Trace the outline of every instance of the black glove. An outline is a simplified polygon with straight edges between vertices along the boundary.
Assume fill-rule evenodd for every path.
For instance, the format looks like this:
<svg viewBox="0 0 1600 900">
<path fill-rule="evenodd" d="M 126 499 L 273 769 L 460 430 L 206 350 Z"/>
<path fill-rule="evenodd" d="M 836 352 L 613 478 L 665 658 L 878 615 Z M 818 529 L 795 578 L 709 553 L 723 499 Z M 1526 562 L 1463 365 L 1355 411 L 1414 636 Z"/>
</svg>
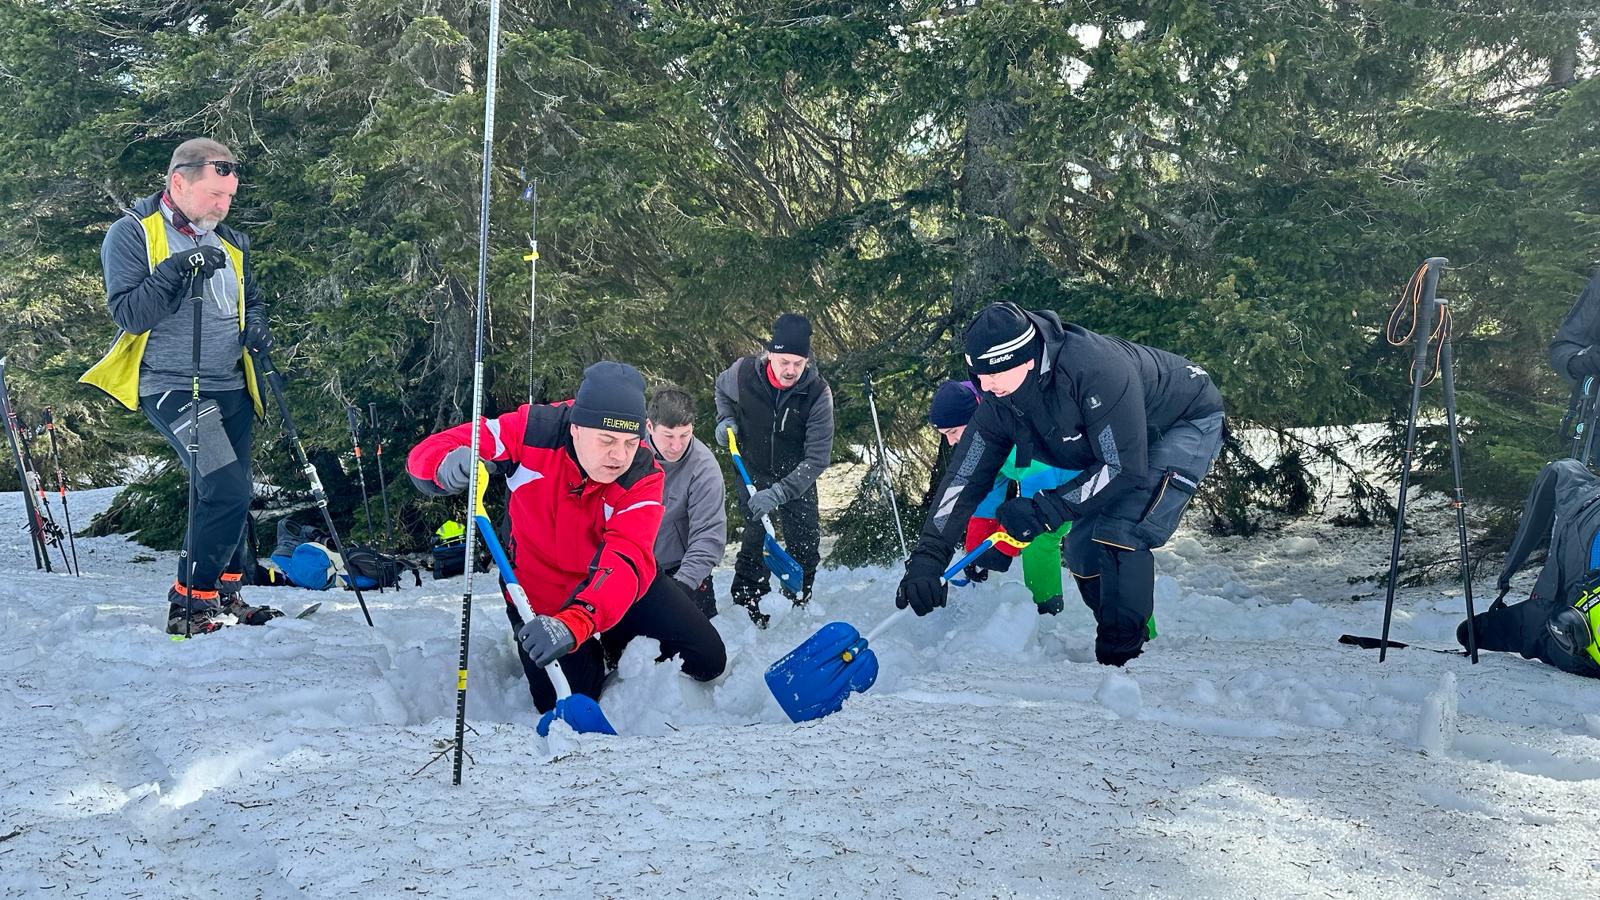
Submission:
<svg viewBox="0 0 1600 900">
<path fill-rule="evenodd" d="M 523 651 L 535 665 L 542 668 L 570 652 L 577 645 L 572 631 L 559 620 L 548 616 L 535 616 L 520 627 L 517 632 L 517 639 Z"/>
<path fill-rule="evenodd" d="M 1037 602 L 1036 607 L 1039 615 L 1058 615 L 1064 611 L 1064 603 L 1063 596 L 1058 594 L 1043 602 Z"/>
<path fill-rule="evenodd" d="M 729 445 L 728 432 L 731 429 L 736 437 L 738 433 L 738 429 L 736 421 L 733 417 L 728 417 L 718 421 L 714 431 L 714 435 L 718 446 L 724 449 L 728 449 Z"/>
<path fill-rule="evenodd" d="M 1032 498 L 1015 498 L 1002 503 L 997 511 L 996 518 L 1010 536 L 1022 542 L 1029 542 L 1044 534 L 1055 531 L 1070 519 L 1070 513 L 1063 502 L 1051 491 L 1043 491 Z"/>
<path fill-rule="evenodd" d="M 896 606 L 901 609 L 911 608 L 917 616 L 925 616 L 935 608 L 946 606 L 948 589 L 936 564 L 931 565 L 914 557 L 907 565 L 907 571 L 899 585 L 896 597 Z"/>
<path fill-rule="evenodd" d="M 1600 352 L 1595 345 L 1589 345 L 1570 358 L 1567 365 L 1570 373 L 1580 382 L 1587 377 L 1600 375 Z"/>
<path fill-rule="evenodd" d="M 990 572 L 1007 572 L 1012 562 L 1012 557 L 1001 551 L 1000 547 L 994 546 L 987 550 L 963 570 L 969 580 L 975 583 L 981 583 L 986 581 Z"/>
<path fill-rule="evenodd" d="M 447 493 L 452 494 L 460 493 L 469 489 L 471 476 L 476 464 L 476 460 L 469 446 L 462 446 L 451 450 L 438 465 L 433 478 L 435 484 Z"/>
<path fill-rule="evenodd" d="M 273 345 L 273 340 L 264 318 L 252 317 L 246 319 L 245 329 L 240 334 L 240 345 L 249 351 L 254 352 L 270 350 Z"/>
<path fill-rule="evenodd" d="M 201 278 L 209 278 L 218 271 L 227 266 L 227 257 L 223 250 L 215 246 L 204 245 L 173 253 L 158 266 L 179 278 L 186 279 L 198 272 Z"/>
</svg>

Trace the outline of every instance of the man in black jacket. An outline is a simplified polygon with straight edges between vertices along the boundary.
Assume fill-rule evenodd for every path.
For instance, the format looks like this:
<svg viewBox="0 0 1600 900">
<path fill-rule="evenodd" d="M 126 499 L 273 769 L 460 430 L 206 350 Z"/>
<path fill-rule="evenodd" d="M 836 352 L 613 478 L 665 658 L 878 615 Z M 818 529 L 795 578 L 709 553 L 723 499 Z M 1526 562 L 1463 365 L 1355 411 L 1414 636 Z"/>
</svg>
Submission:
<svg viewBox="0 0 1600 900">
<path fill-rule="evenodd" d="M 770 577 L 762 558 L 764 530 L 760 520 L 775 512 L 786 549 L 804 571 L 803 591 L 798 595 L 783 591 L 798 606 L 808 602 L 820 556 L 820 527 L 816 481 L 830 461 L 834 426 L 832 391 L 810 363 L 812 326 L 804 316 L 786 313 L 777 319 L 764 355 L 742 357 L 716 378 L 717 442 L 726 449 L 728 428 L 733 427 L 746 468 L 758 492 L 747 498 L 741 484 L 736 490 L 745 525 L 730 593 L 734 602 L 746 608 L 755 624 L 765 627 L 768 616 L 759 610 L 760 599 L 770 592 Z"/>
<path fill-rule="evenodd" d="M 1019 467 L 1037 461 L 1082 473 L 1061 487 L 1003 503 L 996 514 L 1002 528 L 1025 542 L 1073 522 L 1062 551 L 1081 596 L 1097 620 L 1096 657 L 1103 664 L 1120 666 L 1140 654 L 1153 623 L 1154 549 L 1170 539 L 1190 498 L 1220 452 L 1223 435 L 1223 400 L 1204 369 L 1179 356 L 1065 324 L 1051 311 L 1028 313 L 1007 302 L 982 309 L 964 334 L 967 365 L 987 396 L 955 449 L 898 592 L 897 605 L 923 615 L 945 604 L 947 591 L 939 579 L 970 518 L 1014 447 Z"/>
<path fill-rule="evenodd" d="M 264 306 L 251 271 L 249 240 L 223 223 L 239 185 L 240 166 L 227 146 L 201 137 L 180 144 L 168 163 L 167 189 L 140 200 L 108 229 L 101 252 L 109 310 L 120 331 L 108 353 L 79 380 L 101 388 L 129 409 L 140 409 L 187 466 L 190 426 L 198 418 L 198 451 L 195 471 L 198 505 L 185 546 L 193 552 L 169 593 L 168 632 L 185 636 L 213 631 L 227 623 L 226 614 L 248 624 L 261 624 L 281 613 L 244 603 L 240 589 L 245 560 L 245 529 L 251 493 L 252 419 L 264 411 L 247 349 L 271 346 Z M 191 410 L 194 326 L 191 302 L 200 303 L 199 410 Z"/>
<path fill-rule="evenodd" d="M 1587 377 L 1600 375 L 1600 348 L 1595 347 L 1600 341 L 1600 268 L 1597 268 L 1553 338 L 1549 348 L 1550 362 L 1557 373 L 1571 382 L 1580 383 Z"/>
</svg>

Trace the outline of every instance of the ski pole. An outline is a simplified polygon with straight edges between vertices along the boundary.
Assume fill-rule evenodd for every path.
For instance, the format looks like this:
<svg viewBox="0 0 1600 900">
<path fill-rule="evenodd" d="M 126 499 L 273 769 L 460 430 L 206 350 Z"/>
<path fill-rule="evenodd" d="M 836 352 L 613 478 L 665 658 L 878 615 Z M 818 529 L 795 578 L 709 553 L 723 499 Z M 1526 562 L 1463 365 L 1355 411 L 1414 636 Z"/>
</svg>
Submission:
<svg viewBox="0 0 1600 900">
<path fill-rule="evenodd" d="M 200 377 L 202 342 L 202 307 L 205 280 L 201 274 L 200 264 L 203 258 L 197 252 L 194 257 L 195 268 L 191 276 L 192 294 L 192 365 L 189 439 L 187 447 L 188 479 L 188 516 L 180 579 L 186 593 L 185 614 L 185 636 L 193 636 L 192 620 L 195 561 L 194 547 L 198 498 L 198 477 L 200 394 Z"/>
<path fill-rule="evenodd" d="M 1390 343 L 1399 346 L 1414 337 L 1415 350 L 1411 370 L 1412 392 L 1408 416 L 1395 527 L 1392 540 L 1383 620 L 1379 662 L 1386 659 L 1398 572 L 1399 559 L 1414 448 L 1421 389 L 1426 382 L 1428 350 L 1434 333 L 1435 293 L 1440 269 L 1445 260 L 1441 258 L 1431 258 L 1413 275 L 1399 304 L 1391 315 L 1387 330 Z M 1411 333 L 1397 340 L 1395 332 L 1408 297 L 1416 312 Z"/>
<path fill-rule="evenodd" d="M 359 441 L 359 430 L 360 424 L 359 415 L 355 407 L 346 405 L 347 419 L 353 447 L 366 522 L 369 535 L 374 532 L 368 495 L 364 474 L 363 456 Z"/>
<path fill-rule="evenodd" d="M 1451 311 L 1447 300 L 1439 297 L 1436 302 L 1440 313 L 1442 340 L 1440 365 L 1453 473 L 1453 504 L 1456 513 L 1459 554 L 1467 619 L 1466 624 L 1467 650 L 1473 664 L 1479 661 L 1476 639 L 1466 516 L 1466 500 L 1463 488 L 1453 372 L 1453 358 L 1451 328 Z"/>
<path fill-rule="evenodd" d="M 64 566 L 70 575 L 72 572 L 62 531 L 54 516 L 48 501 L 48 496 L 32 455 L 32 438 L 37 435 L 19 419 L 19 432 L 23 437 L 22 448 L 28 486 L 37 496 L 38 508 L 41 513 L 41 524 L 47 546 L 52 545 L 56 546 L 60 552 Z"/>
<path fill-rule="evenodd" d="M 528 388 L 527 401 L 530 406 L 535 403 L 535 381 L 534 360 L 535 338 L 537 266 L 539 255 L 537 233 L 538 199 L 537 180 L 526 182 L 522 199 L 530 203 L 529 253 L 524 256 L 524 260 L 530 262 L 530 296 L 528 326 Z M 519 170 L 519 175 L 526 180 L 525 170 Z"/>
<path fill-rule="evenodd" d="M 295 458 L 311 485 L 312 496 L 321 514 L 323 522 L 340 562 L 336 564 L 336 574 L 344 576 L 356 596 L 367 623 L 372 628 L 373 622 L 363 596 L 354 576 L 343 568 L 343 545 L 329 509 L 327 496 L 318 472 L 306 453 L 289 409 L 284 390 L 284 378 L 276 371 L 267 350 L 250 350 L 255 363 L 257 378 L 266 382 L 279 410 L 285 435 L 293 450 Z"/>
<path fill-rule="evenodd" d="M 70 511 L 56 435 L 53 411 L 52 406 L 44 406 L 42 413 L 42 419 L 48 438 L 66 525 L 66 531 L 71 548 L 73 574 L 81 577 L 81 570 L 76 552 L 74 532 L 70 516 Z"/>
<path fill-rule="evenodd" d="M 7 359 L 0 356 L 0 414 L 3 414 L 8 441 L 17 470 L 28 523 L 31 544 L 35 558 L 36 568 L 49 572 L 53 570 L 50 562 L 41 519 L 30 488 L 28 476 L 23 456 L 19 421 L 10 400 L 4 377 Z"/>
<path fill-rule="evenodd" d="M 392 552 L 394 548 L 392 532 L 390 511 L 386 493 L 386 479 L 383 463 L 383 442 L 377 426 L 377 406 L 375 402 L 369 402 L 369 425 L 374 436 L 375 448 L 375 462 L 378 473 L 378 479 L 380 483 L 380 493 L 385 531 L 385 537 L 386 547 Z"/>
<path fill-rule="evenodd" d="M 887 496 L 892 513 L 901 552 L 902 561 L 909 557 L 890 473 L 886 452 L 875 403 L 872 376 L 870 372 L 864 376 L 865 392 L 874 426 L 880 471 L 881 484 Z"/>
<path fill-rule="evenodd" d="M 480 459 L 483 368 L 487 290 L 491 182 L 493 158 L 494 117 L 497 88 L 498 47 L 500 35 L 500 0 L 489 0 L 488 42 L 484 91 L 484 116 L 480 187 L 480 198 L 474 344 L 470 448 L 473 458 Z M 461 784 L 464 750 L 471 614 L 477 531 L 475 516 L 466 517 L 464 557 L 465 579 L 462 601 L 457 678 L 457 694 L 452 784 Z M 470 475 L 468 497 L 477 497 L 480 467 L 474 467 Z"/>
</svg>

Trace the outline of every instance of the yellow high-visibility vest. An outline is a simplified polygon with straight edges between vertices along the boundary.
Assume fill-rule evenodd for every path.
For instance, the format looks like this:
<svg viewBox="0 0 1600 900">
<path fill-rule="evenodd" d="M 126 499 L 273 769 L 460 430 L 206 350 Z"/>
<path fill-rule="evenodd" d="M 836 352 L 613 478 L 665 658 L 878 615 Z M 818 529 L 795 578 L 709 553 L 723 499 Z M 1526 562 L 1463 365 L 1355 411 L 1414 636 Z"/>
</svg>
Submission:
<svg viewBox="0 0 1600 900">
<path fill-rule="evenodd" d="M 120 330 L 117 338 L 107 353 L 79 378 L 79 382 L 99 388 L 130 410 L 137 410 L 139 394 L 139 371 L 150 332 L 131 334 Z M 170 254 L 164 219 L 159 208 L 139 221 L 144 231 L 148 266 L 151 271 Z M 219 239 L 231 262 L 238 286 L 238 319 L 241 333 L 245 325 L 245 293 L 243 271 L 244 259 L 242 250 L 219 235 Z M 258 418 L 264 417 L 264 407 L 251 358 L 241 347 L 246 387 Z"/>
</svg>

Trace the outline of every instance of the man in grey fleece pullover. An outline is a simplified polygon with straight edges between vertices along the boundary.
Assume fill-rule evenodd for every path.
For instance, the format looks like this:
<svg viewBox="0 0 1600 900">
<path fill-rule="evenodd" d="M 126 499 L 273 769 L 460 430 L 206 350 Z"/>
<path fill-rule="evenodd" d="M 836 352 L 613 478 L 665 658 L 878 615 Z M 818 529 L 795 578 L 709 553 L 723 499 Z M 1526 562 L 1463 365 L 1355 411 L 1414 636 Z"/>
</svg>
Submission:
<svg viewBox="0 0 1600 900">
<path fill-rule="evenodd" d="M 733 602 L 745 607 L 758 626 L 764 627 L 768 617 L 759 608 L 760 598 L 770 592 L 770 577 L 762 558 L 764 530 L 759 521 L 774 513 L 787 551 L 804 570 L 803 590 L 798 595 L 783 591 L 797 606 L 809 602 L 820 555 L 820 529 L 816 481 L 830 461 L 834 427 L 832 391 L 810 363 L 812 330 L 808 319 L 796 314 L 784 314 L 777 319 L 764 355 L 742 357 L 716 378 L 717 440 L 726 449 L 728 428 L 736 433 L 743 461 L 758 492 L 747 498 L 743 490 L 735 490 L 746 521 L 731 591 Z"/>
<path fill-rule="evenodd" d="M 177 582 L 169 592 L 168 632 L 184 636 L 215 631 L 229 620 L 259 625 L 281 613 L 244 603 L 240 588 L 245 557 L 244 534 L 251 493 L 252 422 L 262 409 L 245 348 L 267 349 L 271 344 L 264 305 L 251 271 L 249 240 L 223 223 L 239 185 L 239 166 L 230 149 L 212 139 L 198 138 L 181 143 L 170 159 L 165 190 L 140 200 L 108 229 L 101 252 L 109 312 L 120 330 L 109 352 L 79 380 L 101 388 L 128 408 L 139 408 L 187 466 L 190 425 L 198 418 L 198 454 L 194 472 L 198 502 L 184 547 L 194 554 L 182 562 Z M 194 318 L 191 303 L 199 304 L 199 405 L 192 411 Z"/>
<path fill-rule="evenodd" d="M 723 472 L 709 448 L 693 435 L 694 407 L 689 394 L 674 386 L 663 386 L 652 394 L 647 411 L 646 434 L 665 475 L 664 515 L 654 547 L 660 572 L 678 581 L 709 620 L 717 614 L 711 572 L 722 560 L 726 543 L 725 485 Z"/>
</svg>

